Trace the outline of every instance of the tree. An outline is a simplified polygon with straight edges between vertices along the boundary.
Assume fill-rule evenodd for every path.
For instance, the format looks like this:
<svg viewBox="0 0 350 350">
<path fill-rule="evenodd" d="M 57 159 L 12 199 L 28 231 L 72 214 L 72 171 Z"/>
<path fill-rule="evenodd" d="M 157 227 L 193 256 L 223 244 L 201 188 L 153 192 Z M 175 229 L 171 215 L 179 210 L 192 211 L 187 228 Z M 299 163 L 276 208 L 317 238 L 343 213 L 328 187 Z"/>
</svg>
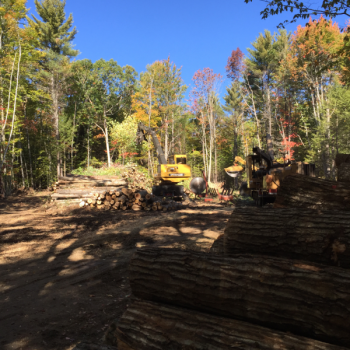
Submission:
<svg viewBox="0 0 350 350">
<path fill-rule="evenodd" d="M 215 106 L 217 102 L 217 96 L 219 87 L 222 81 L 222 76 L 218 73 L 214 73 L 211 68 L 205 68 L 202 70 L 198 70 L 194 75 L 192 79 L 194 83 L 194 86 L 191 92 L 192 102 L 192 108 L 196 115 L 201 126 L 203 159 L 205 169 L 209 181 L 211 181 L 212 167 L 212 162 L 213 154 L 216 148 L 216 126 L 217 120 L 215 117 Z M 207 146 L 207 127 L 209 127 L 209 150 Z M 216 163 L 216 156 L 213 162 Z"/>
<path fill-rule="evenodd" d="M 64 10 L 66 2 L 65 0 L 44 0 L 41 2 L 35 0 L 36 9 L 42 21 L 38 19 L 33 15 L 33 19 L 27 18 L 29 25 L 37 31 L 41 43 L 40 47 L 47 51 L 47 58 L 42 63 L 45 70 L 50 76 L 50 93 L 52 101 L 52 112 L 55 125 L 56 133 L 57 161 L 57 176 L 61 175 L 61 161 L 59 145 L 60 134 L 59 133 L 59 124 L 60 102 L 63 92 L 63 81 L 67 72 L 68 63 L 68 59 L 77 55 L 79 51 L 72 49 L 71 43 L 77 32 L 75 27 L 70 31 L 73 21 L 73 17 L 71 13 L 66 20 L 66 15 Z"/>
<path fill-rule="evenodd" d="M 280 14 L 284 12 L 288 12 L 295 13 L 291 21 L 286 20 L 278 26 L 283 27 L 283 23 L 293 23 L 300 19 L 307 19 L 313 16 L 321 15 L 327 18 L 334 18 L 338 16 L 343 15 L 350 17 L 350 4 L 348 1 L 338 0 L 323 0 L 318 4 L 310 4 L 310 5 L 299 0 L 273 0 L 269 1 L 265 1 L 267 5 L 264 10 L 260 12 L 262 19 L 266 19 L 270 16 L 276 15 Z M 252 0 L 243 0 L 247 3 L 254 1 Z"/>
<path fill-rule="evenodd" d="M 314 127 L 315 135 L 321 132 L 324 140 L 322 149 L 319 149 L 318 152 L 322 159 L 323 174 L 328 178 L 334 177 L 334 160 L 335 156 L 332 152 L 330 144 L 331 140 L 331 129 L 330 129 L 332 113 L 331 109 L 327 107 L 329 89 L 330 89 L 337 79 L 337 71 L 341 70 L 338 64 L 338 60 L 333 56 L 339 50 L 343 44 L 343 37 L 337 24 L 326 20 L 322 16 L 319 20 L 313 21 L 311 19 L 306 27 L 299 26 L 295 34 L 293 35 L 290 49 L 283 63 L 283 69 L 290 72 L 291 77 L 296 81 L 302 81 L 303 83 L 299 91 L 304 93 L 306 98 L 309 102 L 312 112 L 312 123 Z"/>
<path fill-rule="evenodd" d="M 108 119 L 111 118 L 117 120 L 122 121 L 124 117 L 124 113 L 130 112 L 131 106 L 131 96 L 133 95 L 136 75 L 137 74 L 131 66 L 120 67 L 115 60 L 106 61 L 102 59 L 100 59 L 93 64 L 93 70 L 92 75 L 93 83 L 93 87 L 90 92 L 88 98 L 95 115 L 94 125 L 101 130 L 105 139 L 108 167 L 111 167 L 111 161 L 109 133 L 109 124 Z"/>
</svg>

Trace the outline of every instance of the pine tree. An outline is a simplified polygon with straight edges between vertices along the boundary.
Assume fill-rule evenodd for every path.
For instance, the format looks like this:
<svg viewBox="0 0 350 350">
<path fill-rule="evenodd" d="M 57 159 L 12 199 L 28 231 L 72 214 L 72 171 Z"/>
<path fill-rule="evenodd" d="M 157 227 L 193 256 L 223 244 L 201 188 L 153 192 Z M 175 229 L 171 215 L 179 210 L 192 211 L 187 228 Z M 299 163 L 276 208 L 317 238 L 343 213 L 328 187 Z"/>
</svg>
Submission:
<svg viewBox="0 0 350 350">
<path fill-rule="evenodd" d="M 42 22 L 33 15 L 32 14 L 33 20 L 28 18 L 29 25 L 33 27 L 38 33 L 41 40 L 42 47 L 50 50 L 57 54 L 64 55 L 64 56 L 73 57 L 78 55 L 78 51 L 72 49 L 71 43 L 74 39 L 77 33 L 76 26 L 70 32 L 73 22 L 73 17 L 71 13 L 66 21 L 66 15 L 64 10 L 66 2 L 66 0 L 44 0 L 41 2 L 35 0 L 36 9 L 39 15 L 43 20 Z"/>
<path fill-rule="evenodd" d="M 42 48 L 47 52 L 47 60 L 43 62 L 44 67 L 50 78 L 50 92 L 52 100 L 52 113 L 55 121 L 57 156 L 57 176 L 62 175 L 60 149 L 59 116 L 60 98 L 62 95 L 63 84 L 69 63 L 69 58 L 77 55 L 78 51 L 72 49 L 71 43 L 77 32 L 75 27 L 70 31 L 73 21 L 73 17 L 71 13 L 66 21 L 66 15 L 64 10 L 66 2 L 65 0 L 44 0 L 41 2 L 35 0 L 36 9 L 43 21 L 41 21 L 34 16 L 33 19 L 27 18 L 30 26 L 36 30 L 40 39 Z"/>
</svg>

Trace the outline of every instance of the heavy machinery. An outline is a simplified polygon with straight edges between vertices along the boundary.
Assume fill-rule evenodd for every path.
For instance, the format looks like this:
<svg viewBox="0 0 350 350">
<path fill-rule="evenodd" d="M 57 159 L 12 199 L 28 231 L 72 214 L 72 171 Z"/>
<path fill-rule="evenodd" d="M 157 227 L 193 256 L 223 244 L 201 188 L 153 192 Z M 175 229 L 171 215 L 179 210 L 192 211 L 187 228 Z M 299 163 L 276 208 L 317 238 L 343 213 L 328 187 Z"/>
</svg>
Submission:
<svg viewBox="0 0 350 350">
<path fill-rule="evenodd" d="M 285 177 L 291 174 L 295 174 L 297 173 L 309 176 L 315 176 L 315 165 L 299 162 L 293 162 L 289 161 L 282 163 L 275 162 L 270 154 L 262 150 L 258 147 L 253 147 L 253 153 L 247 157 L 246 161 L 240 162 L 243 165 L 235 165 L 225 169 L 227 174 L 232 177 L 236 177 L 245 170 L 247 175 L 247 183 L 242 185 L 240 193 L 244 192 L 250 195 L 255 201 L 256 205 L 261 206 L 265 204 L 274 202 L 278 192 L 278 188 Z"/>
<path fill-rule="evenodd" d="M 245 169 L 246 161 L 242 158 L 240 156 L 236 156 L 234 165 L 224 169 L 227 174 L 231 177 L 235 178 L 236 177 Z"/>
<path fill-rule="evenodd" d="M 159 164 L 157 167 L 154 179 L 155 184 L 152 188 L 152 194 L 159 196 L 181 197 L 184 193 L 184 187 L 177 184 L 187 179 L 191 178 L 191 169 L 189 165 L 187 165 L 187 156 L 182 154 L 170 155 L 167 160 L 154 130 L 140 122 L 138 125 L 137 135 L 137 144 L 140 144 L 147 139 L 147 134 L 151 137 L 156 150 Z"/>
</svg>

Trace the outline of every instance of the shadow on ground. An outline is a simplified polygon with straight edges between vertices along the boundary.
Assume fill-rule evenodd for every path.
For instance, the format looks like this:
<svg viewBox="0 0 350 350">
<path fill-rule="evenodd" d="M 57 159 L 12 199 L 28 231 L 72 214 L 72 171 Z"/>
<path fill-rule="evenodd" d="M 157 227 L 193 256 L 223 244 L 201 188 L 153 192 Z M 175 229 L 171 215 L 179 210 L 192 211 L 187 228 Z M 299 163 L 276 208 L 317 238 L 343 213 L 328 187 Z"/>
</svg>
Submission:
<svg viewBox="0 0 350 350">
<path fill-rule="evenodd" d="M 127 266 L 131 256 L 137 247 L 151 246 L 174 247 L 185 249 L 209 251 L 213 242 L 222 232 L 232 209 L 214 205 L 209 207 L 189 208 L 177 212 L 89 211 L 67 208 L 48 208 L 45 204 L 46 195 L 38 198 L 26 197 L 11 200 L 0 204 L 0 310 L 0 348 L 5 350 L 12 349 L 30 350 L 35 349 L 71 349 L 79 342 L 87 342 L 100 343 L 104 333 L 111 321 L 121 316 L 127 306 L 130 295 Z"/>
</svg>

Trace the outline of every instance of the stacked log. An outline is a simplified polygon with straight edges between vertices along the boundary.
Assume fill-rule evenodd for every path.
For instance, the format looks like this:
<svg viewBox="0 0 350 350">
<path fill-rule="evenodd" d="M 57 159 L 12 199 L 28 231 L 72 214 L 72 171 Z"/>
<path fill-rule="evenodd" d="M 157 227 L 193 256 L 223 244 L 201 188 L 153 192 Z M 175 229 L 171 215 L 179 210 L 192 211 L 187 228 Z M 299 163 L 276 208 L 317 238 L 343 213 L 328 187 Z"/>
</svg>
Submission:
<svg viewBox="0 0 350 350">
<path fill-rule="evenodd" d="M 132 190 L 128 188 L 123 188 L 116 190 L 105 191 L 99 192 L 100 191 L 93 192 L 91 197 L 87 199 L 82 199 L 79 204 L 80 207 L 85 207 L 96 208 L 100 210 L 129 210 L 138 211 L 142 210 L 151 211 L 170 211 L 179 209 L 181 207 L 181 203 L 172 200 L 166 201 L 160 199 L 144 190 L 140 191 Z"/>
<path fill-rule="evenodd" d="M 173 305 L 248 322 L 280 331 L 288 332 L 340 346 L 348 346 L 350 342 L 350 270 L 295 260 L 244 255 L 238 255 L 234 257 L 218 257 L 204 253 L 182 251 L 171 249 L 146 249 L 137 251 L 130 264 L 130 284 L 134 296 L 143 300 Z"/>
<path fill-rule="evenodd" d="M 301 260 L 337 266 L 350 269 L 350 217 L 349 212 L 339 211 L 318 211 L 307 209 L 300 209 L 294 208 L 286 209 L 237 208 L 233 212 L 226 226 L 224 233 L 224 251 L 226 255 L 241 254 L 255 254 Z"/>
<path fill-rule="evenodd" d="M 338 171 L 338 175 L 337 180 L 340 182 L 350 182 L 350 154 L 337 154 L 336 158 L 335 159 L 335 163 Z"/>
<path fill-rule="evenodd" d="M 108 177 L 68 176 L 65 177 L 61 176 L 56 184 L 55 191 L 51 196 L 52 200 L 55 200 L 57 204 L 63 203 L 66 204 L 76 204 L 83 208 L 95 208 L 101 210 L 129 210 L 138 211 L 142 210 L 151 211 L 170 211 L 180 209 L 181 203 L 170 200 L 164 200 L 153 195 L 143 188 L 144 181 L 137 186 L 133 185 L 128 186 L 127 179 L 121 179 L 117 177 Z"/>
<path fill-rule="evenodd" d="M 275 208 L 305 208 L 327 210 L 343 210 L 350 211 L 350 183 L 344 182 L 338 182 L 316 178 L 295 174 L 286 177 L 278 189 L 278 193 L 274 205 Z"/>
<path fill-rule="evenodd" d="M 338 212 L 298 209 L 273 209 L 243 208 L 234 210 L 225 230 L 224 237 L 210 254 L 169 249 L 145 249 L 137 251 L 131 261 L 129 278 L 134 300 L 120 320 L 115 332 L 119 350 L 158 349 L 167 348 L 166 344 L 172 344 L 174 348 L 207 349 L 219 349 L 329 349 L 350 346 L 350 217 L 348 212 Z M 227 255 L 220 254 L 223 248 Z"/>
<path fill-rule="evenodd" d="M 272 349 L 289 350 L 303 349 L 314 350 L 346 350 L 344 348 L 307 338 L 277 331 L 245 322 L 207 314 L 182 308 L 146 301 L 136 300 L 130 305 L 110 337 L 118 340 L 118 350 L 130 350 L 134 349 L 145 350 L 181 349 L 202 350 L 212 349 L 229 350 L 236 349 L 245 350 L 268 350 Z"/>
<path fill-rule="evenodd" d="M 98 187 L 119 187 L 127 185 L 127 180 L 116 177 L 104 177 L 72 176 L 59 176 L 57 181 L 54 187 L 55 193 L 59 189 L 80 189 Z"/>
</svg>

